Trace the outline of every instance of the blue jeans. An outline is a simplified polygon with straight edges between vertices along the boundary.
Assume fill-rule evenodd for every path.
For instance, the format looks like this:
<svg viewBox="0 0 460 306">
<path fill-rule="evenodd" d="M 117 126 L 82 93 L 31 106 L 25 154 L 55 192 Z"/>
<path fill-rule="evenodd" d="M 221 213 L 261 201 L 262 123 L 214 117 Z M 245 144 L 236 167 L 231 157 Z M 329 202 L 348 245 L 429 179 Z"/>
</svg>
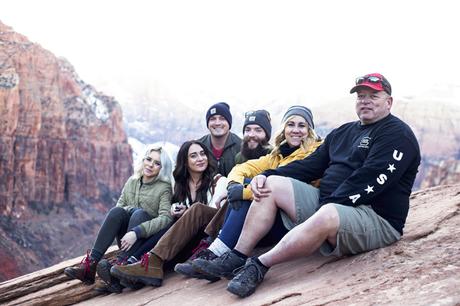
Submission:
<svg viewBox="0 0 460 306">
<path fill-rule="evenodd" d="M 234 210 L 229 205 L 223 227 L 218 237 L 224 243 L 231 249 L 235 247 L 240 235 L 249 209 L 252 201 L 241 201 L 242 205 L 238 210 Z M 280 241 L 288 231 L 284 225 L 282 221 L 280 212 L 278 211 L 273 225 L 269 232 L 261 240 L 258 244 L 258 246 L 267 246 L 272 245 Z"/>
</svg>

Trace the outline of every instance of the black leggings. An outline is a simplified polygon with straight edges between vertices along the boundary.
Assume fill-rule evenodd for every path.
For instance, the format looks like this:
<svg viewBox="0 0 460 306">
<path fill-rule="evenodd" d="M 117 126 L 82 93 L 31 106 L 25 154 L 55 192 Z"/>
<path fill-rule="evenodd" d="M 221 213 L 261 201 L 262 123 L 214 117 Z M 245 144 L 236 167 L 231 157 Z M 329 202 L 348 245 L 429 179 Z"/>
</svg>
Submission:
<svg viewBox="0 0 460 306">
<path fill-rule="evenodd" d="M 138 225 L 153 218 L 150 215 L 142 209 L 132 209 L 128 211 L 120 207 L 113 207 L 108 213 L 99 231 L 91 252 L 91 257 L 98 262 L 116 238 L 119 248 L 120 246 L 121 238 L 129 231 Z M 146 240 L 145 238 L 139 238 L 127 252 L 119 251 L 117 256 L 119 260 L 128 259 Z"/>
</svg>

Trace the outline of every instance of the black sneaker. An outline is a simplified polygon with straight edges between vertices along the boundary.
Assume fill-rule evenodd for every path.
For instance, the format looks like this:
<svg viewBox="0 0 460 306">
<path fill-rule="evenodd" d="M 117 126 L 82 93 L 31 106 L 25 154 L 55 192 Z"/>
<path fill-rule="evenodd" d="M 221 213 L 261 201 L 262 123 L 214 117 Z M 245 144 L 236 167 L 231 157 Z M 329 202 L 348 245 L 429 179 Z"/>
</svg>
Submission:
<svg viewBox="0 0 460 306">
<path fill-rule="evenodd" d="M 208 260 L 199 258 L 195 259 L 192 263 L 193 268 L 205 274 L 217 277 L 225 277 L 230 279 L 234 276 L 233 271 L 238 268 L 242 267 L 245 263 L 245 260 L 237 255 L 231 251 L 228 252 L 223 254 L 223 255 L 212 260 Z"/>
<path fill-rule="evenodd" d="M 220 280 L 220 277 L 217 277 L 201 273 L 201 270 L 195 269 L 192 264 L 193 260 L 199 258 L 207 260 L 212 260 L 218 257 L 213 252 L 208 249 L 204 249 L 195 255 L 193 259 L 190 259 L 183 263 L 176 264 L 174 268 L 175 272 L 176 272 L 185 276 L 191 277 L 199 279 L 205 279 L 209 281 L 214 282 Z"/>
<path fill-rule="evenodd" d="M 108 292 L 117 293 L 121 293 L 123 288 L 121 285 L 119 280 L 111 275 L 110 270 L 113 265 L 112 263 L 105 259 L 102 259 L 98 264 L 96 269 L 97 273 L 98 276 L 102 279 L 106 286 L 106 288 L 105 288 Z M 97 290 L 102 292 L 102 288 L 98 289 L 100 290 Z"/>
<path fill-rule="evenodd" d="M 228 283 L 227 290 L 232 293 L 241 297 L 246 297 L 254 293 L 258 285 L 263 281 L 264 277 L 268 270 L 269 269 L 257 263 L 254 258 L 248 258 L 244 266 L 238 271 L 236 276 Z"/>
</svg>

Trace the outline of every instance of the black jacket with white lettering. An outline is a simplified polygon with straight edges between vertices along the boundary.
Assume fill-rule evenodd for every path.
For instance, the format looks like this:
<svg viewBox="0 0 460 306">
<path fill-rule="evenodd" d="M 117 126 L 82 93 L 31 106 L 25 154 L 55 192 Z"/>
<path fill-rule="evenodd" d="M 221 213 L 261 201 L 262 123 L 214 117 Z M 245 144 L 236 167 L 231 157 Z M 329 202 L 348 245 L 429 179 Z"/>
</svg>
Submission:
<svg viewBox="0 0 460 306">
<path fill-rule="evenodd" d="M 378 122 L 368 125 L 361 125 L 359 121 L 345 124 L 331 132 L 326 138 L 323 144 L 312 154 L 303 160 L 295 161 L 285 166 L 263 172 L 265 176 L 276 175 L 291 177 L 304 182 L 310 182 L 321 177 L 320 190 L 320 204 L 335 203 L 352 206 L 365 205 L 371 205 L 374 211 L 389 222 L 392 226 L 402 234 L 409 207 L 409 198 L 420 162 L 420 151 L 418 143 L 410 127 L 398 118 L 390 114 Z"/>
</svg>

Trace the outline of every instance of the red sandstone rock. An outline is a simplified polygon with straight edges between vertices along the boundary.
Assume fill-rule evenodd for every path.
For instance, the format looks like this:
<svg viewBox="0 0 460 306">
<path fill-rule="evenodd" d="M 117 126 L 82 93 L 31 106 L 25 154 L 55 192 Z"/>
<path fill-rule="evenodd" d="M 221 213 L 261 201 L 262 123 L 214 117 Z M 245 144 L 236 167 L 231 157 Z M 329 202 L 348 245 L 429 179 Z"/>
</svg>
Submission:
<svg viewBox="0 0 460 306">
<path fill-rule="evenodd" d="M 106 96 L 81 80 L 67 60 L 56 58 L 52 53 L 33 43 L 0 22 L 0 235 L 2 242 L 0 248 L 6 255 L 19 244 L 18 254 L 13 253 L 18 268 L 5 270 L 0 266 L 0 280 L 17 275 L 10 271 L 29 272 L 61 259 L 63 255 L 77 256 L 76 250 L 68 251 L 74 247 L 69 245 L 69 236 L 62 246 L 50 245 L 50 239 L 60 240 L 59 235 L 70 235 L 76 245 L 89 247 L 89 238 L 84 237 L 84 232 L 94 232 L 94 226 L 100 224 L 102 214 L 113 205 L 125 182 L 132 172 L 132 152 L 123 129 L 121 106 L 111 97 Z M 45 257 L 34 264 L 29 261 L 33 252 L 48 251 L 38 257 Z M 78 222 L 85 229 L 69 229 L 68 219 Z"/>
<path fill-rule="evenodd" d="M 80 305 L 262 305 L 420 305 L 458 305 L 460 301 L 460 237 L 457 233 L 460 226 L 460 185 L 447 185 L 419 191 L 411 196 L 409 215 L 402 240 L 390 246 L 365 253 L 340 259 L 323 257 L 318 254 L 275 266 L 267 274 L 265 280 L 253 295 L 243 300 L 226 291 L 227 279 L 210 284 L 206 281 L 186 278 L 172 272 L 167 274 L 162 287 L 157 288 L 149 287 L 136 291 L 124 289 L 123 293 L 97 296 L 92 286 L 85 286 L 80 283 L 63 278 L 62 272 L 65 267 L 79 262 L 81 258 L 77 258 L 43 270 L 0 284 L 0 302 L 9 305 L 32 305 L 39 304 L 62 305 L 80 302 Z"/>
</svg>

